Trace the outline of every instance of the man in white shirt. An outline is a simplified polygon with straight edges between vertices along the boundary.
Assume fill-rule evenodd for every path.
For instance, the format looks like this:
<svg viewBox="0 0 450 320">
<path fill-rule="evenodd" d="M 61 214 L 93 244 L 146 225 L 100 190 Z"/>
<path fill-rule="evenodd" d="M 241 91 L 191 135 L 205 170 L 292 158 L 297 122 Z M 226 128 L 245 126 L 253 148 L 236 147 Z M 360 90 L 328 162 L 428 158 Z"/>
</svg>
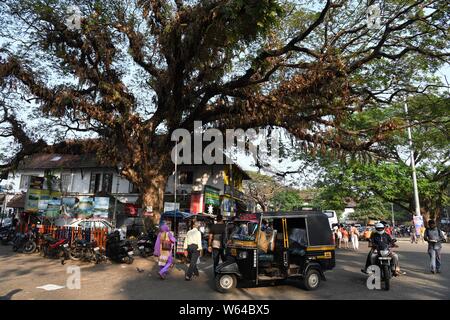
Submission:
<svg viewBox="0 0 450 320">
<path fill-rule="evenodd" d="M 194 274 L 199 277 L 199 272 L 197 268 L 197 262 L 199 257 L 202 250 L 202 241 L 201 232 L 198 230 L 199 226 L 199 222 L 195 221 L 193 227 L 189 232 L 188 230 L 184 244 L 185 257 L 190 257 L 190 264 L 184 279 L 188 281 L 192 279 L 192 275 Z"/>
</svg>

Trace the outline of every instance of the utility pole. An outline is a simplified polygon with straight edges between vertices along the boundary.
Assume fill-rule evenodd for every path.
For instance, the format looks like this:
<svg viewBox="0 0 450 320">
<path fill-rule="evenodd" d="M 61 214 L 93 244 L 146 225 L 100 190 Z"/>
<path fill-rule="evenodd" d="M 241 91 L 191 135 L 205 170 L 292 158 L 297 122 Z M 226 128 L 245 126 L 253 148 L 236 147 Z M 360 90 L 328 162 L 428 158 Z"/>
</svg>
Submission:
<svg viewBox="0 0 450 320">
<path fill-rule="evenodd" d="M 234 185 L 233 176 L 233 172 L 232 167 L 233 169 L 233 164 L 230 164 L 230 175 L 229 179 L 231 190 L 231 201 L 230 216 L 233 217 L 235 213 L 234 210 L 234 200 L 235 202 L 234 195 Z"/>
<path fill-rule="evenodd" d="M 392 221 L 392 226 L 395 227 L 395 223 L 394 210 L 394 205 L 395 204 L 391 203 L 391 207 Z"/>
<path fill-rule="evenodd" d="M 417 216 L 421 216 L 420 209 L 419 196 L 417 182 L 416 171 L 415 164 L 414 153 L 410 123 L 408 119 L 407 120 L 407 124 L 408 140 L 410 152 L 411 165 L 412 171 L 413 183 L 413 187 L 415 203 L 415 215 Z M 405 112 L 408 117 L 408 108 L 406 99 L 405 97 L 404 108 Z"/>
<path fill-rule="evenodd" d="M 176 231 L 177 231 L 177 225 L 176 225 L 178 209 L 177 208 L 177 157 L 178 153 L 177 146 L 177 142 L 175 145 L 175 161 L 174 180 L 174 204 L 175 208 L 174 215 L 174 224 L 173 229 L 175 238 L 178 239 Z M 174 251 L 173 249 L 174 258 L 176 258 L 177 247 Z"/>
</svg>

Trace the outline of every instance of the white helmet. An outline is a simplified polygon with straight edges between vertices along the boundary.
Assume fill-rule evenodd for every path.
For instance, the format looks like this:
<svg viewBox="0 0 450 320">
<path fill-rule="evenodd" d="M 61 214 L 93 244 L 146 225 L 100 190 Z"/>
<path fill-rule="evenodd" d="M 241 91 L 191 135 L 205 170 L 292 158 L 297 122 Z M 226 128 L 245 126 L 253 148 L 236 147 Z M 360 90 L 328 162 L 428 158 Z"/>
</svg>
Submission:
<svg viewBox="0 0 450 320">
<path fill-rule="evenodd" d="M 380 222 L 376 224 L 375 227 L 377 233 L 382 234 L 384 233 L 385 226 L 381 223 Z"/>
</svg>

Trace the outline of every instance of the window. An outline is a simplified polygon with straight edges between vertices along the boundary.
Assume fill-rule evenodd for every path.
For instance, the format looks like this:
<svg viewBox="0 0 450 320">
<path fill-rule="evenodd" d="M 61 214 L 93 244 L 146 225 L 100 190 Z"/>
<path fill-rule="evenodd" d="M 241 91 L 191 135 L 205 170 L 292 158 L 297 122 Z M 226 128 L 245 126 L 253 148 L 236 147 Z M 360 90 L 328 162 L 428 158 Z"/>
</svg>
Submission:
<svg viewBox="0 0 450 320">
<path fill-rule="evenodd" d="M 101 177 L 101 173 L 91 173 L 90 185 L 89 192 L 92 193 L 96 193 L 100 191 L 100 185 Z"/>
<path fill-rule="evenodd" d="M 83 228 L 83 229 L 88 227 L 88 222 L 84 221 L 81 222 L 77 225 L 82 228 Z"/>
<path fill-rule="evenodd" d="M 102 190 L 104 192 L 106 192 L 111 193 L 112 189 L 112 183 L 113 175 L 110 173 L 105 173 L 104 175 L 103 173 Z"/>
<path fill-rule="evenodd" d="M 61 187 L 63 192 L 68 192 L 70 188 L 71 182 L 71 174 L 61 174 Z"/>
<path fill-rule="evenodd" d="M 20 184 L 20 189 L 27 189 L 29 187 L 30 179 L 30 175 L 21 175 Z"/>
<path fill-rule="evenodd" d="M 191 171 L 186 171 L 184 172 L 180 172 L 179 177 L 179 184 L 193 184 L 193 172 Z"/>
<path fill-rule="evenodd" d="M 129 185 L 129 193 L 139 193 L 139 191 L 138 187 L 134 185 L 134 184 L 130 182 Z"/>
</svg>

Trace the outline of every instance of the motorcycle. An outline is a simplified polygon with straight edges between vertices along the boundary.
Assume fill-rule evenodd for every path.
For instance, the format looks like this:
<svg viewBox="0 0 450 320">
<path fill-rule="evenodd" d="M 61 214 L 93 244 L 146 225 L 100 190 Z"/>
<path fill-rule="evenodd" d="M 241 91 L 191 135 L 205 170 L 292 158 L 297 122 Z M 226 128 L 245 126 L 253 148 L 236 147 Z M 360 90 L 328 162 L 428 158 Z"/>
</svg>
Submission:
<svg viewBox="0 0 450 320">
<path fill-rule="evenodd" d="M 43 234 L 40 247 L 41 252 L 44 257 L 55 258 L 61 259 L 61 264 L 64 265 L 66 260 L 70 258 L 69 249 L 68 239 L 61 239 L 59 240 L 54 238 L 49 234 Z"/>
<path fill-rule="evenodd" d="M 76 239 L 70 249 L 70 259 L 77 261 L 81 260 L 89 262 L 93 261 L 97 264 L 103 260 L 103 256 L 100 252 L 100 247 L 98 247 L 96 241 L 90 242 L 86 240 Z"/>
<path fill-rule="evenodd" d="M 395 247 L 394 243 L 398 240 L 394 239 L 392 244 L 381 244 L 375 247 L 376 259 L 376 263 L 380 269 L 381 275 L 380 273 L 381 279 L 385 283 L 384 290 L 390 290 L 390 280 L 394 275 L 394 271 L 392 267 L 391 247 Z"/>
<path fill-rule="evenodd" d="M 122 241 L 120 238 L 120 231 L 115 231 L 108 235 L 106 245 L 106 255 L 110 260 L 121 263 L 124 262 L 128 264 L 132 264 L 134 260 L 133 255 L 134 254 L 133 249 L 131 242 L 126 240 Z"/>
<path fill-rule="evenodd" d="M 9 244 L 15 237 L 16 234 L 15 229 L 14 227 L 10 226 L 0 227 L 0 239 L 2 244 L 5 245 Z"/>
<path fill-rule="evenodd" d="M 25 233 L 18 233 L 17 232 L 13 240 L 13 251 L 15 252 L 20 251 L 24 253 L 30 254 L 35 252 L 37 248 L 37 244 L 38 232 L 35 230 L 30 230 Z"/>
<path fill-rule="evenodd" d="M 144 257 L 152 256 L 154 251 L 155 241 L 156 243 L 156 237 L 154 233 L 155 232 L 150 231 L 146 234 L 142 233 L 141 234 L 138 238 L 137 243 L 137 247 L 141 256 Z"/>
</svg>

